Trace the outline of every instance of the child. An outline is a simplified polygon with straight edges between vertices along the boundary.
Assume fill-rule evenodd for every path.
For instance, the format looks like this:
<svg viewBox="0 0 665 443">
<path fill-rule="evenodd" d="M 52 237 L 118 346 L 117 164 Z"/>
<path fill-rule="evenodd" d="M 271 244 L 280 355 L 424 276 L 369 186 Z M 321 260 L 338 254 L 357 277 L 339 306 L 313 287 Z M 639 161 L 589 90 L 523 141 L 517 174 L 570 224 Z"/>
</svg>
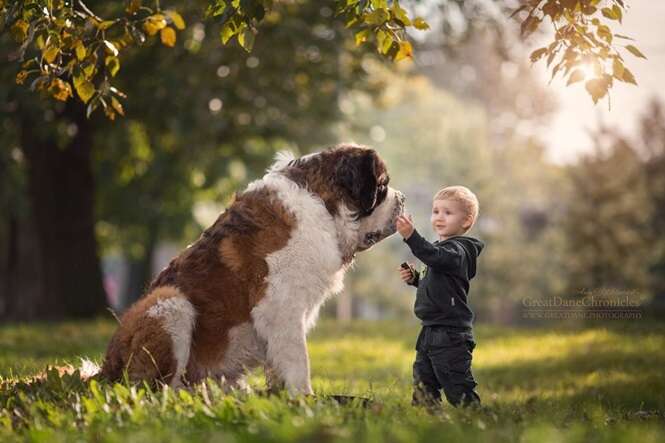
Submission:
<svg viewBox="0 0 665 443">
<path fill-rule="evenodd" d="M 476 275 L 476 260 L 484 247 L 484 243 L 472 237 L 463 236 L 474 224 L 478 214 L 478 199 L 468 188 L 461 186 L 451 186 L 442 189 L 434 196 L 431 219 L 432 227 L 440 239 L 432 244 L 423 238 L 414 228 L 411 216 L 400 215 L 397 221 L 397 228 L 414 255 L 427 266 L 422 272 L 416 271 L 412 264 L 404 264 L 400 271 L 402 281 L 417 287 L 415 314 L 422 322 L 422 328 L 416 343 L 417 354 L 413 367 L 414 386 L 413 405 L 437 406 L 441 401 L 441 388 L 449 402 L 454 406 L 480 405 L 480 398 L 474 389 L 477 385 L 471 371 L 472 352 L 475 347 L 472 331 L 473 314 L 467 302 L 470 279 Z"/>
</svg>

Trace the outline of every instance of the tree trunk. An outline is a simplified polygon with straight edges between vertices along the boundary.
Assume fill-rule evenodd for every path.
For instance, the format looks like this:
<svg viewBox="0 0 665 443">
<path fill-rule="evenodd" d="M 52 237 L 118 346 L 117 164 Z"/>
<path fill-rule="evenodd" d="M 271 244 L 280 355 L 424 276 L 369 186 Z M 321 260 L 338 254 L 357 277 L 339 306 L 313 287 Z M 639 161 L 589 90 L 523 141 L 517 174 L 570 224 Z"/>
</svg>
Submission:
<svg viewBox="0 0 665 443">
<path fill-rule="evenodd" d="M 27 119 L 22 122 L 21 144 L 28 165 L 28 193 L 40 255 L 35 266 L 41 269 L 43 290 L 29 302 L 32 308 L 28 320 L 38 319 L 87 318 L 103 312 L 106 305 L 94 228 L 94 184 L 91 161 L 92 136 L 90 123 L 76 107 L 69 105 L 65 111 L 71 122 L 77 125 L 77 132 L 68 145 L 59 148 L 55 137 L 40 137 Z"/>
<path fill-rule="evenodd" d="M 154 254 L 158 238 L 158 229 L 155 223 L 151 223 L 148 229 L 144 253 L 141 258 L 133 260 L 128 260 L 128 274 L 127 281 L 122 296 L 122 310 L 129 308 L 137 299 L 141 298 L 152 279 L 152 273 Z"/>
</svg>

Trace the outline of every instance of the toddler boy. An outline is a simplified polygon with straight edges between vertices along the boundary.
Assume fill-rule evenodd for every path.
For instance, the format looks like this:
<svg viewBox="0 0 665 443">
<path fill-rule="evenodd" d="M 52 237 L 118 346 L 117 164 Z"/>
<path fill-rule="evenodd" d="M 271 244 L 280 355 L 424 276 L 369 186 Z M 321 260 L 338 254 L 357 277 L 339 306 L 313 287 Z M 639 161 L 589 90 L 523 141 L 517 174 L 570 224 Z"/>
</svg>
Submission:
<svg viewBox="0 0 665 443">
<path fill-rule="evenodd" d="M 422 328 L 416 343 L 417 354 L 413 369 L 414 386 L 413 405 L 435 406 L 441 403 L 441 388 L 450 404 L 456 407 L 460 405 L 480 404 L 480 398 L 474 389 L 477 385 L 471 372 L 472 352 L 475 346 L 472 330 L 473 313 L 468 304 L 469 281 L 476 275 L 476 260 L 484 247 L 484 243 L 472 237 L 464 236 L 472 227 L 478 215 L 478 199 L 468 188 L 461 186 L 450 186 L 440 190 L 433 198 L 431 224 L 439 239 L 432 244 L 422 237 L 415 229 L 410 215 L 401 215 L 397 221 L 397 228 L 414 255 L 427 266 L 422 272 L 416 271 L 412 264 L 404 264 L 400 269 L 401 278 L 408 284 L 417 287 L 415 313 L 422 323 Z"/>
</svg>

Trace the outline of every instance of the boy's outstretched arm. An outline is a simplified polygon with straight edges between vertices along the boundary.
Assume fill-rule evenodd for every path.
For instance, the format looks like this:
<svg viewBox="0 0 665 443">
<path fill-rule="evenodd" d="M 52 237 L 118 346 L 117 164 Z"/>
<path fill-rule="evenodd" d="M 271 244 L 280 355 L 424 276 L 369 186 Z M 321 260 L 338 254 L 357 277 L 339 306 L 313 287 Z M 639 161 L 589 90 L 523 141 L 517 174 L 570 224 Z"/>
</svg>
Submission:
<svg viewBox="0 0 665 443">
<path fill-rule="evenodd" d="M 429 266 L 442 269 L 459 269 L 462 265 L 463 253 L 455 243 L 449 243 L 441 245 L 434 245 L 425 239 L 415 230 L 408 238 L 404 240 L 410 248 L 413 254 L 424 263 Z"/>
<path fill-rule="evenodd" d="M 452 270 L 461 268 L 463 257 L 463 252 L 456 244 L 434 245 L 422 237 L 415 229 L 410 215 L 408 216 L 400 215 L 396 222 L 397 230 L 402 236 L 414 255 L 428 266 L 435 268 Z"/>
</svg>

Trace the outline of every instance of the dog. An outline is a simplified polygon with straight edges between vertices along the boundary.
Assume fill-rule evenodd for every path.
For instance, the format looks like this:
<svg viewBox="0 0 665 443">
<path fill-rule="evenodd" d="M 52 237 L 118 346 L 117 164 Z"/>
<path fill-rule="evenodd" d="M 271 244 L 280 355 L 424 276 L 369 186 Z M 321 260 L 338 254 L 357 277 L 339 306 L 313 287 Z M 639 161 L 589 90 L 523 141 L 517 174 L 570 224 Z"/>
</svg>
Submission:
<svg viewBox="0 0 665 443">
<path fill-rule="evenodd" d="M 152 282 L 145 295 L 127 310 L 109 344 L 100 373 L 102 379 L 112 381 L 121 380 L 125 371 L 130 380 L 167 384 L 177 389 L 213 376 L 229 387 L 241 387 L 248 370 L 263 365 L 269 390 L 287 389 L 290 394 L 312 394 L 306 336 L 315 323 L 322 303 L 331 295 L 343 290 L 343 277 L 358 252 L 365 250 L 396 232 L 395 221 L 404 208 L 404 195 L 388 186 L 390 179 L 384 163 L 375 150 L 357 144 L 344 144 L 298 158 L 281 152 L 262 178 L 252 182 L 198 239 L 170 262 Z"/>
</svg>

